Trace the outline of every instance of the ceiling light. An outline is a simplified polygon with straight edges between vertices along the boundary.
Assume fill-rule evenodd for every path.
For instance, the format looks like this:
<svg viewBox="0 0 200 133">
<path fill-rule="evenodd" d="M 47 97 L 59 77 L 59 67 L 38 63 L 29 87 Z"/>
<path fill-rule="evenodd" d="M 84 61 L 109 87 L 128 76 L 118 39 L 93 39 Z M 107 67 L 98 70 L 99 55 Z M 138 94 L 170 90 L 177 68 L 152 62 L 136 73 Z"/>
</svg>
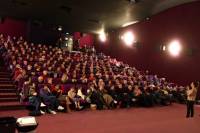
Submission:
<svg viewBox="0 0 200 133">
<path fill-rule="evenodd" d="M 136 23 L 140 21 L 135 20 L 137 21 L 134 21 L 128 22 L 122 25 L 122 27 L 127 27 L 128 26 Z"/>
<path fill-rule="evenodd" d="M 106 35 L 103 31 L 102 33 L 99 33 L 99 38 L 101 42 L 105 42 L 106 40 Z"/>
<path fill-rule="evenodd" d="M 62 26 L 59 26 L 58 29 L 58 31 L 62 31 Z"/>
</svg>

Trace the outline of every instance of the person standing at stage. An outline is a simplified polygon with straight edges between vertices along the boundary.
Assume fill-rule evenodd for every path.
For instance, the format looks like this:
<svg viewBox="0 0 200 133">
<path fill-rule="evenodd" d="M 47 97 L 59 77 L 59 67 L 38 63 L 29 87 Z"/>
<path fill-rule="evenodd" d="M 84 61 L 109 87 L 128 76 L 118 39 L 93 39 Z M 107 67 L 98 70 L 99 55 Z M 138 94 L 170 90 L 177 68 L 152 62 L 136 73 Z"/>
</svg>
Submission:
<svg viewBox="0 0 200 133">
<path fill-rule="evenodd" d="M 199 83 L 197 82 L 192 82 L 190 86 L 187 86 L 187 91 L 186 89 L 187 97 L 187 115 L 186 116 L 187 118 L 195 116 L 194 115 L 194 104 L 196 99 L 197 93 L 197 89 L 199 85 Z"/>
</svg>

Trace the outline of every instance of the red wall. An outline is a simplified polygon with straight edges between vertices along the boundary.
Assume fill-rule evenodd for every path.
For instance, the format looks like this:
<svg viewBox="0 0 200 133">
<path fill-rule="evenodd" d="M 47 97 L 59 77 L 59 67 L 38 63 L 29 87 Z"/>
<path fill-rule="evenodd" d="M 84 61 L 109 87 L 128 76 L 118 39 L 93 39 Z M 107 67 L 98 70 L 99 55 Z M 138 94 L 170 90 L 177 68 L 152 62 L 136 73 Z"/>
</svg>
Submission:
<svg viewBox="0 0 200 133">
<path fill-rule="evenodd" d="M 165 77 L 171 81 L 174 82 L 185 85 L 195 80 L 200 80 L 200 15 L 200 2 L 195 2 L 191 3 L 182 5 L 169 9 L 154 16 L 148 20 L 143 21 L 139 23 L 128 27 L 123 29 L 119 29 L 115 31 L 109 32 L 109 39 L 107 43 L 103 44 L 99 42 L 96 42 L 96 47 L 97 51 L 101 51 L 116 58 L 125 62 L 141 70 L 150 70 L 153 74 L 157 74 L 161 77 Z M 183 46 L 183 52 L 181 56 L 177 58 L 173 58 L 166 53 L 164 53 L 158 48 L 162 45 L 174 39 L 179 39 Z M 134 33 L 139 43 L 138 47 L 132 48 L 125 46 L 119 39 L 119 35 L 127 30 L 132 30 Z"/>
<path fill-rule="evenodd" d="M 81 47 L 86 46 L 84 45 L 89 46 L 93 46 L 94 41 L 93 36 L 94 35 L 90 34 L 86 33 L 88 34 L 83 34 L 83 37 L 80 38 L 79 43 Z"/>
<path fill-rule="evenodd" d="M 0 26 L 0 33 L 7 34 L 5 35 L 15 36 L 17 37 L 22 36 L 26 38 L 27 36 L 27 23 L 23 21 L 13 19 L 9 18 L 5 18 L 1 21 Z"/>
<path fill-rule="evenodd" d="M 74 32 L 73 35 L 73 39 L 75 40 L 79 40 L 81 37 L 81 33 L 79 32 Z"/>
<path fill-rule="evenodd" d="M 82 47 L 86 45 L 87 46 L 93 46 L 94 44 L 94 35 L 92 34 L 86 33 L 74 32 L 73 36 L 74 40 L 79 40 L 79 44 L 81 48 Z"/>
</svg>

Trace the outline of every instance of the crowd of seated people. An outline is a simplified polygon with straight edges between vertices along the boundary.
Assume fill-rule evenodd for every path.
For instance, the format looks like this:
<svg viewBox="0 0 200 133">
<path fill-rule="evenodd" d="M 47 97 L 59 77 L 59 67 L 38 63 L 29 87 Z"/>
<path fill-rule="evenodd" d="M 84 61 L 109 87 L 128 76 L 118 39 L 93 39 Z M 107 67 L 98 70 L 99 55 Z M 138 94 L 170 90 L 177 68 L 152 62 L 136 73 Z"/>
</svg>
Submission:
<svg viewBox="0 0 200 133">
<path fill-rule="evenodd" d="M 89 107 L 93 105 L 98 109 L 128 108 L 134 106 L 151 107 L 157 105 L 169 105 L 173 101 L 184 102 L 185 96 L 185 88 L 177 86 L 167 82 L 165 78 L 158 78 L 157 75 L 152 75 L 147 71 L 140 71 L 135 68 L 111 58 L 101 53 L 97 53 L 92 50 L 87 50 L 75 52 L 69 52 L 59 48 L 46 45 L 36 44 L 26 42 L 22 37 L 18 38 L 8 36 L 0 35 L 0 53 L 4 61 L 8 68 L 12 73 L 13 79 L 18 87 L 18 91 L 21 96 L 21 101 L 27 101 L 34 106 L 36 111 L 43 113 L 45 112 L 41 111 L 41 105 L 45 105 L 49 113 L 56 114 L 57 110 L 64 110 L 67 112 L 71 112 L 71 110 L 81 110 Z"/>
</svg>

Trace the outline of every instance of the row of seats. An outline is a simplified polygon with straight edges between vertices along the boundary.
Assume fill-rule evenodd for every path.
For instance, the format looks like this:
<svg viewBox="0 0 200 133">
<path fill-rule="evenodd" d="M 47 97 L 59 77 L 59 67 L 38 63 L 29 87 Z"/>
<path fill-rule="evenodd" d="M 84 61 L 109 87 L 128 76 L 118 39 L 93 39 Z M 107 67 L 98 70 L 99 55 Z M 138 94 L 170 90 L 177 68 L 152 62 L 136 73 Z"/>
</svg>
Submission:
<svg viewBox="0 0 200 133">
<path fill-rule="evenodd" d="M 68 93 L 71 89 L 75 88 L 75 96 L 70 98 L 72 103 L 73 103 L 79 88 L 82 94 L 85 98 L 92 94 L 89 91 L 97 93 L 92 102 L 91 97 L 87 102 L 98 104 L 101 102 L 94 100 L 102 97 L 104 103 L 107 105 L 106 100 L 114 107 L 116 105 L 128 107 L 131 102 L 126 101 L 129 96 L 132 102 L 139 101 L 138 104 L 145 106 L 152 106 L 155 104 L 166 104 L 167 102 L 176 101 L 183 102 L 184 100 L 185 88 L 168 82 L 165 78 L 160 78 L 156 75 L 149 74 L 149 71 L 140 71 L 133 67 L 129 66 L 129 65 L 105 55 L 102 53 L 97 53 L 92 50 L 85 50 L 86 52 L 75 51 L 71 52 L 66 51 L 60 48 L 46 45 L 36 44 L 26 42 L 22 37 L 18 38 L 8 36 L 0 35 L 0 51 L 8 68 L 12 71 L 13 79 L 17 84 L 19 92 L 21 92 L 25 100 L 30 96 L 29 91 L 31 86 L 35 86 L 36 91 L 39 95 L 40 90 L 47 86 L 52 92 L 54 87 L 59 85 L 58 90 L 62 90 L 62 94 L 70 97 Z"/>
</svg>

